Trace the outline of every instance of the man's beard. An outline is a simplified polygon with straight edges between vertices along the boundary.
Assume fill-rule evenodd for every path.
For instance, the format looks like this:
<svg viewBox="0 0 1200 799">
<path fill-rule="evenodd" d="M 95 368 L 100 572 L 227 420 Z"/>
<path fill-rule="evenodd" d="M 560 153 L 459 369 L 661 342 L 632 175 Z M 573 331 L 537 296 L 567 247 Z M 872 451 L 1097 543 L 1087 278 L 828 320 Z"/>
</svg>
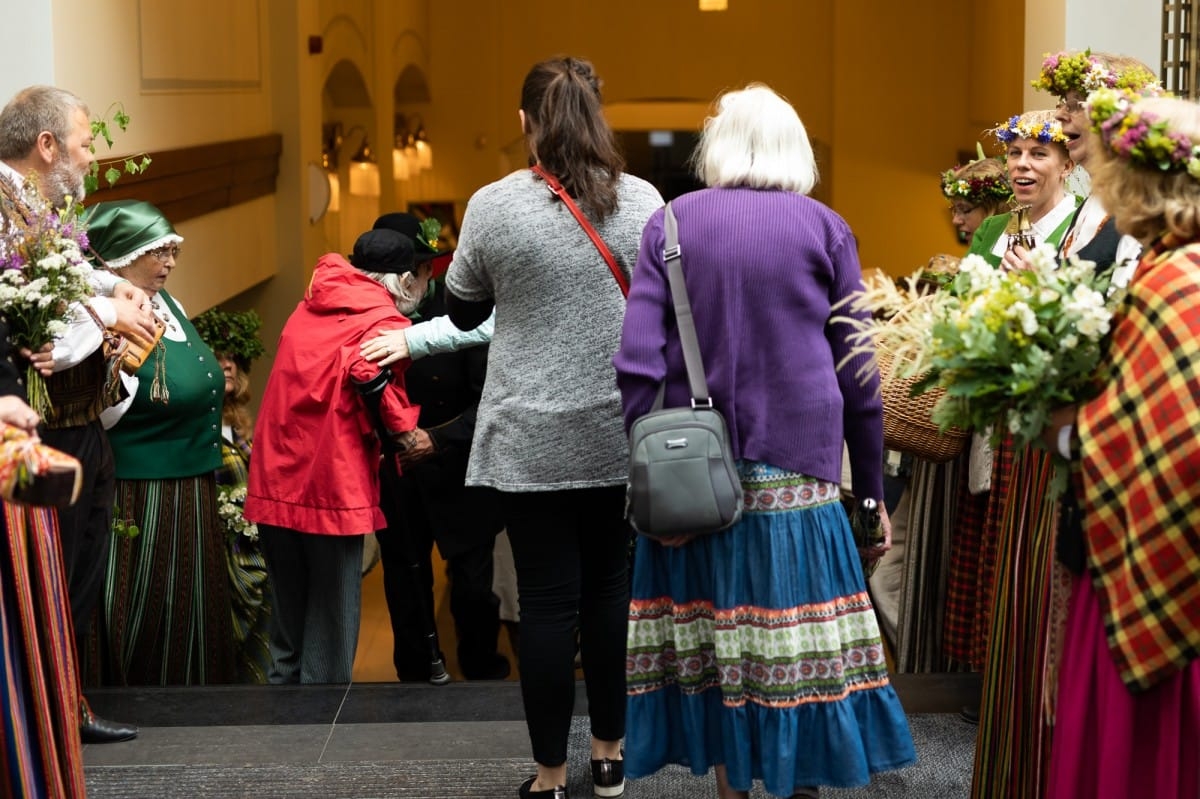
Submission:
<svg viewBox="0 0 1200 799">
<path fill-rule="evenodd" d="M 42 190 L 47 199 L 56 207 L 65 207 L 67 195 L 71 197 L 77 204 L 83 200 L 86 192 L 83 174 L 75 174 L 69 159 L 60 157 L 53 162 L 42 186 Z"/>
</svg>

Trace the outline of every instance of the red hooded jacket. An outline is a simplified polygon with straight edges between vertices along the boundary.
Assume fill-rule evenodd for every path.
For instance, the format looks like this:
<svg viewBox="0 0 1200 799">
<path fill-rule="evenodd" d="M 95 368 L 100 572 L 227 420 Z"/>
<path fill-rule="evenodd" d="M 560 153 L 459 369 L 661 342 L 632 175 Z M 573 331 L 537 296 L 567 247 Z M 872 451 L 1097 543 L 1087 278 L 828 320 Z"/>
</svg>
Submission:
<svg viewBox="0 0 1200 799">
<path fill-rule="evenodd" d="M 373 421 L 351 379 L 365 381 L 379 374 L 379 367 L 360 356 L 360 342 L 380 330 L 406 328 L 412 323 L 398 312 L 387 289 L 334 253 L 319 258 L 307 292 L 283 328 L 255 427 L 244 513 L 247 520 L 308 533 L 330 535 L 362 535 L 387 526 L 381 511 L 378 475 L 381 449 Z M 381 396 L 381 416 L 391 432 L 416 429 L 420 408 L 408 401 L 401 374 L 411 361 L 405 360 L 391 365 L 394 377 Z"/>
</svg>

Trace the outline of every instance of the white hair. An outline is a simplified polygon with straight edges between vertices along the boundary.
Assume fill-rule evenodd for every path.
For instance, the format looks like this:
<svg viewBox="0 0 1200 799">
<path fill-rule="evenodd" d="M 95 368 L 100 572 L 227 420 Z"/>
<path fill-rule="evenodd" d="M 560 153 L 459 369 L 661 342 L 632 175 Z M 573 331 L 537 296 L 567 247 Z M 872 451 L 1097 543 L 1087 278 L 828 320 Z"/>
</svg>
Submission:
<svg viewBox="0 0 1200 799">
<path fill-rule="evenodd" d="M 419 275 L 422 266 L 427 266 L 423 264 L 416 266 L 413 270 L 400 274 L 364 271 L 364 274 L 383 285 L 392 297 L 397 310 L 406 316 L 411 314 L 420 304 L 424 297 L 427 281 L 422 281 Z"/>
<path fill-rule="evenodd" d="M 764 84 L 751 84 L 744 89 L 725 93 L 717 100 L 717 112 L 706 119 L 693 160 L 697 176 L 706 186 L 747 187 L 762 189 L 782 189 L 806 195 L 814 188 L 818 178 L 814 154 L 805 128 L 794 108 L 784 99 Z"/>
</svg>

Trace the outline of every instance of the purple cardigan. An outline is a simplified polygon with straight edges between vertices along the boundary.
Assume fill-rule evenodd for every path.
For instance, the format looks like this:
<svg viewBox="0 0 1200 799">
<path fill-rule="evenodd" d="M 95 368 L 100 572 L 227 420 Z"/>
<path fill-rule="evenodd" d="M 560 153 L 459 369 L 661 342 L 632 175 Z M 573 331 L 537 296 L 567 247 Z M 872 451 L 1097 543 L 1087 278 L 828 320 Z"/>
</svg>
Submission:
<svg viewBox="0 0 1200 799">
<path fill-rule="evenodd" d="M 848 353 L 846 325 L 829 325 L 832 304 L 862 287 L 855 239 L 845 220 L 817 201 L 791 192 L 742 188 L 709 188 L 681 196 L 672 203 L 678 223 L 683 267 L 711 395 L 729 424 L 735 457 L 759 461 L 835 483 L 840 482 L 844 439 L 849 448 L 855 496 L 882 498 L 882 411 L 877 370 L 864 385 L 854 377 L 864 355 L 835 371 L 835 366 Z M 614 359 L 627 427 L 651 408 L 660 381 L 667 376 L 666 406 L 687 405 L 689 394 L 662 252 L 664 244 L 662 209 L 653 213 L 644 230 L 625 315 L 620 347 Z"/>
</svg>

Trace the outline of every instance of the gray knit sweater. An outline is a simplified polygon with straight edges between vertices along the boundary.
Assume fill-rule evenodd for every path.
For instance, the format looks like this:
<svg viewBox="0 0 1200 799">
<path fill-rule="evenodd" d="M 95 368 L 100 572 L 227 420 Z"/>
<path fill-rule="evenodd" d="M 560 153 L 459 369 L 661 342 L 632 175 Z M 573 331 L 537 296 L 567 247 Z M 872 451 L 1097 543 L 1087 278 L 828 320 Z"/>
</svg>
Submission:
<svg viewBox="0 0 1200 799">
<path fill-rule="evenodd" d="M 491 486 L 509 492 L 558 490 L 623 484 L 627 478 L 628 454 L 620 398 L 611 361 L 619 343 L 625 302 L 612 273 L 574 217 L 529 170 L 520 170 L 480 189 L 470 198 L 447 281 L 449 291 L 467 301 L 495 300 L 495 327 L 467 476 L 467 484 Z M 664 202 L 652 184 L 625 174 L 619 183 L 619 209 L 596 228 L 628 277 L 636 261 L 642 229 L 650 214 Z"/>
</svg>

